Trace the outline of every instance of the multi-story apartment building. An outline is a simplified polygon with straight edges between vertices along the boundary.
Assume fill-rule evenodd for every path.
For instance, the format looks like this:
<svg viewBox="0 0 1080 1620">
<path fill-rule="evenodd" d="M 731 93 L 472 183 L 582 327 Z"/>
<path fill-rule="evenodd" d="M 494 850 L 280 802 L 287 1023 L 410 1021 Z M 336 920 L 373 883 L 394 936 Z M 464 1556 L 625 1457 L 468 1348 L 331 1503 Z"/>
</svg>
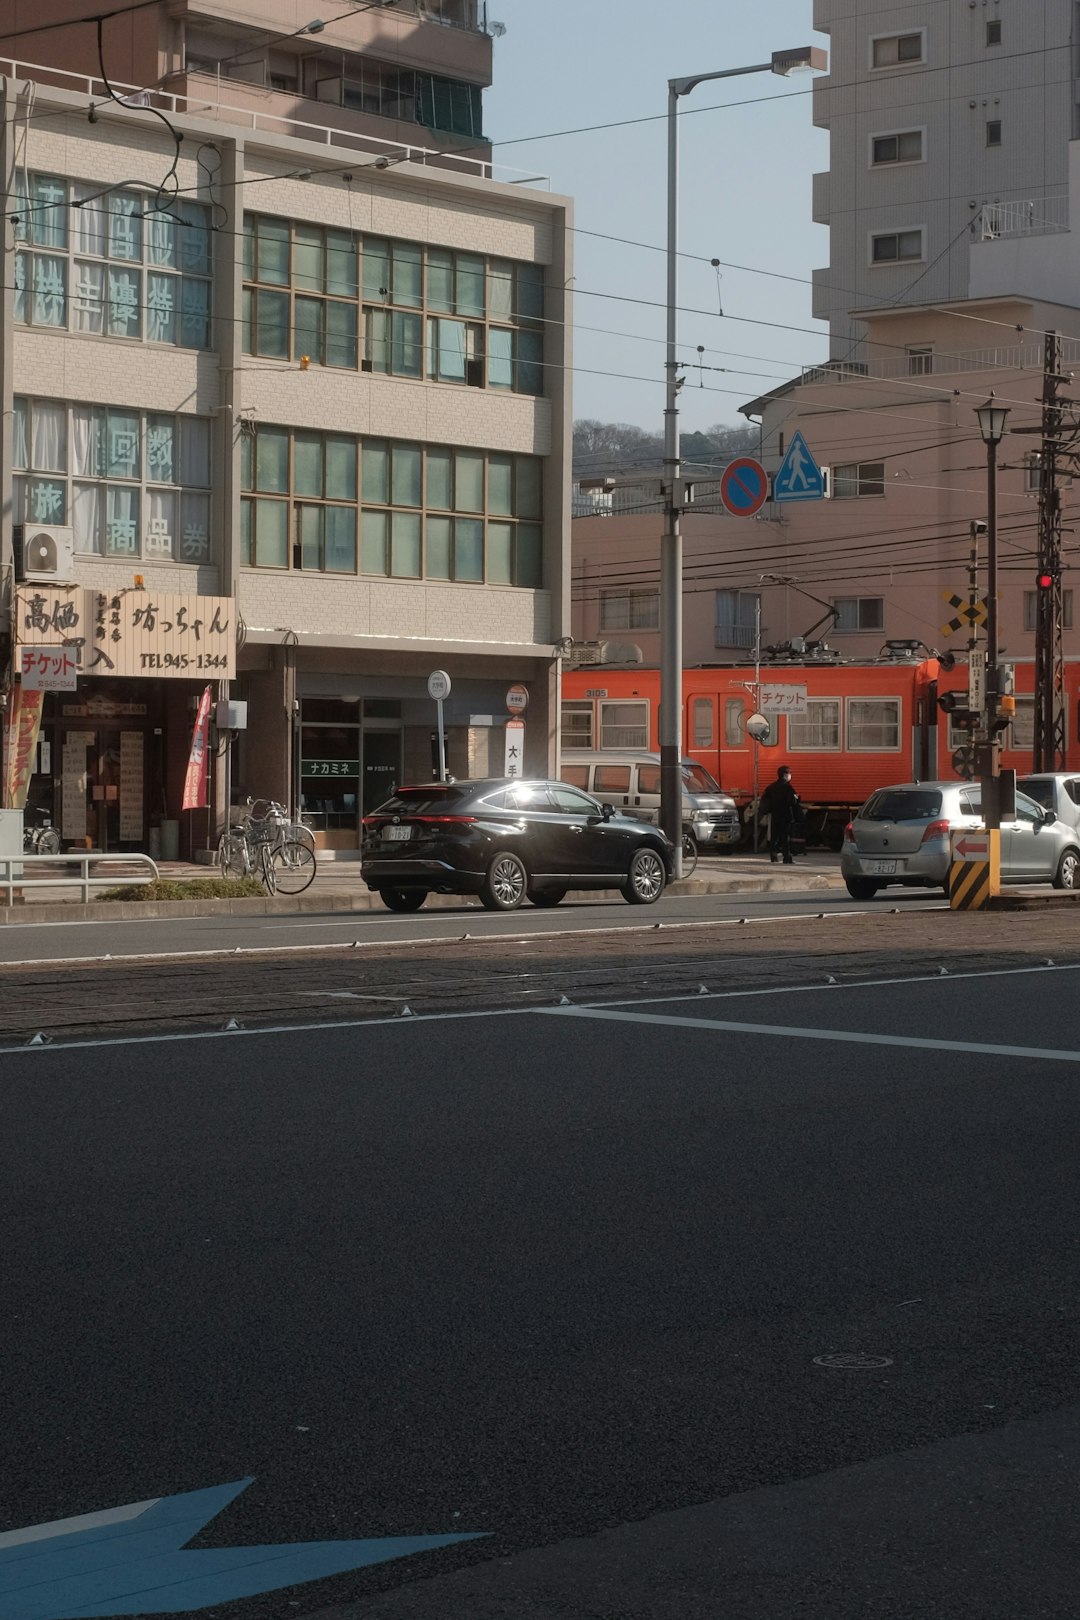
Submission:
<svg viewBox="0 0 1080 1620">
<path fill-rule="evenodd" d="M 78 62 L 65 30 L 21 35 L 19 55 L 3 60 L 2 160 L 6 198 L 0 391 L 7 441 L 0 465 L 4 562 L 20 541 L 8 690 L 10 763 L 34 727 L 20 671 L 33 646 L 66 652 L 76 690 L 45 693 L 37 751 L 25 760 L 31 805 L 51 809 L 66 841 L 145 848 L 156 826 L 182 821 L 181 852 L 203 847 L 226 812 L 219 748 L 212 812 L 179 813 L 194 710 L 206 685 L 249 706 L 233 759 L 233 801 L 264 794 L 304 807 L 325 850 L 356 851 L 360 819 L 399 779 L 431 777 L 435 715 L 426 677 L 441 667 L 454 683 L 445 708 L 451 772 L 502 771 L 506 687 L 528 686 L 526 767 L 545 771 L 554 763 L 558 641 L 568 628 L 569 344 L 564 289 L 570 275 L 566 199 L 491 177 L 488 149 L 450 140 L 396 109 L 316 99 L 270 83 L 309 17 L 305 0 L 231 0 L 228 5 L 142 6 L 115 65 L 105 23 L 107 88 L 89 27 Z M 324 27 L 350 30 L 344 81 L 363 74 L 365 40 L 378 41 L 402 72 L 490 77 L 490 42 L 467 3 L 407 8 L 394 21 L 365 7 Z M 219 22 L 227 46 L 242 32 L 270 65 L 259 91 L 274 112 L 243 112 L 223 71 L 219 100 L 192 82 Z M 33 549 L 42 533 L 59 545 L 59 564 Z M 187 65 L 178 89 L 167 76 L 173 52 Z"/>
<path fill-rule="evenodd" d="M 969 297 L 972 247 L 981 241 L 1064 228 L 1068 221 L 1069 144 L 1079 132 L 1074 6 L 1066 0 L 814 0 L 814 26 L 830 38 L 830 72 L 814 85 L 814 122 L 830 133 L 830 169 L 814 176 L 813 218 L 830 229 L 829 265 L 814 274 L 814 314 L 830 324 L 831 355 L 837 360 L 865 360 L 863 311 L 896 303 L 920 305 Z"/>
</svg>

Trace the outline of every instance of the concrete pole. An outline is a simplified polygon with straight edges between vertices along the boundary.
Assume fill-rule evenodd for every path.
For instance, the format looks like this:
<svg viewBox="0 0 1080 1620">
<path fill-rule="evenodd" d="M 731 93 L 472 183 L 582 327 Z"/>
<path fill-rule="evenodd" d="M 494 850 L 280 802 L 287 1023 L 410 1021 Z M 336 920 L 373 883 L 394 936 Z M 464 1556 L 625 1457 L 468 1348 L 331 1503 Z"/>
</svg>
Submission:
<svg viewBox="0 0 1080 1620">
<path fill-rule="evenodd" d="M 675 877 L 681 877 L 682 784 L 679 765 L 682 721 L 682 539 L 680 531 L 680 440 L 678 422 L 677 334 L 678 273 L 678 91 L 676 81 L 669 81 L 668 108 L 666 352 L 666 398 L 664 420 L 664 482 L 667 494 L 666 530 L 661 547 L 661 682 L 660 712 L 661 798 L 660 825 L 675 847 Z"/>
</svg>

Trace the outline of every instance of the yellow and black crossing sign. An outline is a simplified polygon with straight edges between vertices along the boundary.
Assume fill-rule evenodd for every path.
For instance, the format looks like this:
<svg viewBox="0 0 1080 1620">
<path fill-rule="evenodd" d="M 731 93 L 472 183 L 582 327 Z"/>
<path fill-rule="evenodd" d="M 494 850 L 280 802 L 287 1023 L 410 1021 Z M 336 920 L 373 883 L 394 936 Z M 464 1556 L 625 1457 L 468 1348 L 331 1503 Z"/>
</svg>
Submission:
<svg viewBox="0 0 1080 1620">
<path fill-rule="evenodd" d="M 987 616 L 987 605 L 984 597 L 973 600 L 970 596 L 962 596 L 954 592 L 944 592 L 943 597 L 948 607 L 953 610 L 953 617 L 941 627 L 943 633 L 947 635 L 954 634 L 964 629 L 971 631 L 984 626 Z"/>
<path fill-rule="evenodd" d="M 951 838 L 950 862 L 948 878 L 948 894 L 951 909 L 983 909 L 1000 891 L 1000 830 L 979 828 L 952 832 Z"/>
</svg>

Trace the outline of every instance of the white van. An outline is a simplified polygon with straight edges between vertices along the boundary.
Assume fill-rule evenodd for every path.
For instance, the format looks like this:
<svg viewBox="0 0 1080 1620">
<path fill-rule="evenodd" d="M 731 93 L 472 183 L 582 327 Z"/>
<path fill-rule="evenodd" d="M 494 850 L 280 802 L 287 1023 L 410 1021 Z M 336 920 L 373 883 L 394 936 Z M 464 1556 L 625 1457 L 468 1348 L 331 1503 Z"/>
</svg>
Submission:
<svg viewBox="0 0 1080 1620">
<path fill-rule="evenodd" d="M 660 756 L 656 753 L 629 753 L 567 749 L 562 754 L 562 780 L 587 792 L 598 801 L 610 803 L 621 813 L 658 823 L 660 807 Z M 731 846 L 740 842 L 741 824 L 735 803 L 698 762 L 684 759 L 680 762 L 683 784 L 683 827 L 698 846 Z"/>
</svg>

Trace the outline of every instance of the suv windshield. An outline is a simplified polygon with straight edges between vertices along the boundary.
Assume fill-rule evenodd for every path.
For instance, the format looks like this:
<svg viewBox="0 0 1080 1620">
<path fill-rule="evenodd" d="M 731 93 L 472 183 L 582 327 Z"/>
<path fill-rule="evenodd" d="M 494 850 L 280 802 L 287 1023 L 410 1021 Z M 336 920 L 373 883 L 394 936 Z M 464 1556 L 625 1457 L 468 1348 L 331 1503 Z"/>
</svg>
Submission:
<svg viewBox="0 0 1080 1620">
<path fill-rule="evenodd" d="M 916 821 L 929 821 L 940 815 L 942 804 L 942 795 L 937 789 L 883 789 L 874 794 L 859 813 L 860 820 L 905 822 Z"/>
<path fill-rule="evenodd" d="M 693 762 L 682 762 L 681 771 L 684 784 L 692 791 L 696 793 L 718 793 L 722 791 L 719 785 L 712 777 L 709 772 L 700 765 Z"/>
<path fill-rule="evenodd" d="M 1023 778 L 1018 780 L 1017 787 L 1030 798 L 1046 809 L 1054 809 L 1053 781 L 1048 779 Z"/>
</svg>

